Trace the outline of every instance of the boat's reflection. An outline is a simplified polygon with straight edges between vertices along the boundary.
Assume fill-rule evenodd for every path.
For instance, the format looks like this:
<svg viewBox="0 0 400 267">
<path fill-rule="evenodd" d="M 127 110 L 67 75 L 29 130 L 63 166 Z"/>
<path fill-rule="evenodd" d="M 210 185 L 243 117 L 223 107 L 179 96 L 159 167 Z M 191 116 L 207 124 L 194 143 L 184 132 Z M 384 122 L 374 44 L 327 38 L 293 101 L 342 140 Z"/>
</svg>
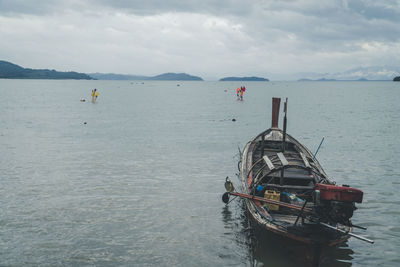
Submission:
<svg viewBox="0 0 400 267">
<path fill-rule="evenodd" d="M 283 238 L 272 233 L 261 231 L 249 220 L 243 202 L 239 200 L 231 203 L 223 207 L 222 214 L 225 227 L 231 229 L 235 234 L 235 238 L 238 245 L 247 249 L 248 253 L 249 266 L 283 266 L 287 267 L 294 266 L 298 267 L 302 266 L 345 267 L 351 266 L 353 250 L 349 248 L 347 242 L 336 247 L 325 249 L 321 249 Z"/>
</svg>

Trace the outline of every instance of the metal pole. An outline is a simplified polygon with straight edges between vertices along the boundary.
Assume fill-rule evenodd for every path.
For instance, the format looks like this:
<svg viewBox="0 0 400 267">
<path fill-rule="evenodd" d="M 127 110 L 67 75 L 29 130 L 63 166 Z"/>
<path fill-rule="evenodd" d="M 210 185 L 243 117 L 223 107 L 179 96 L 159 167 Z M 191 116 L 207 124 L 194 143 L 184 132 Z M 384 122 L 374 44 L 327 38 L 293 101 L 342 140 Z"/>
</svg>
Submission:
<svg viewBox="0 0 400 267">
<path fill-rule="evenodd" d="M 314 160 L 322 144 L 324 140 L 324 137 L 323 137 L 315 153 L 313 157 L 313 161 Z"/>
<path fill-rule="evenodd" d="M 319 223 L 324 226 L 337 231 L 342 233 L 347 234 L 351 236 L 361 240 L 364 241 L 365 241 L 372 244 L 374 243 L 374 241 L 366 238 L 349 232 L 339 229 L 338 228 L 322 222 Z"/>
</svg>

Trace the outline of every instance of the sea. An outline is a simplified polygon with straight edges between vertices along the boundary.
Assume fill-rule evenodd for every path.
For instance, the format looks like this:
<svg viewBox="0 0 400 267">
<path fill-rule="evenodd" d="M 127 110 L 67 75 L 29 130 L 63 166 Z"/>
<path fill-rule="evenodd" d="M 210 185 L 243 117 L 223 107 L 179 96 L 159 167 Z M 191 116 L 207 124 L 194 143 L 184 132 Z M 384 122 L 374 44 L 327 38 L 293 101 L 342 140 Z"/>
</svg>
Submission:
<svg viewBox="0 0 400 267">
<path fill-rule="evenodd" d="M 248 141 L 271 126 L 271 97 L 288 98 L 288 132 L 315 153 L 323 137 L 325 139 L 316 156 L 330 178 L 340 184 L 346 184 L 364 191 L 364 198 L 353 216 L 353 223 L 369 228 L 365 230 L 355 229 L 355 233 L 376 241 L 371 244 L 352 238 L 345 243 L 329 250 L 319 266 L 400 266 L 400 83 L 371 81 L 281 82 L 144 81 L 14 80 L 0 79 L 0 266 L 299 266 L 299 258 L 274 236 L 261 238 L 252 228 L 240 198 L 226 205 L 221 200 L 227 175 L 238 188 L 238 164 L 240 152 Z M 240 86 L 246 86 L 243 101 L 237 101 L 236 90 Z M 92 103 L 90 93 L 96 87 L 99 93 L 96 103 Z M 281 112 L 280 128 L 284 120 Z"/>
</svg>

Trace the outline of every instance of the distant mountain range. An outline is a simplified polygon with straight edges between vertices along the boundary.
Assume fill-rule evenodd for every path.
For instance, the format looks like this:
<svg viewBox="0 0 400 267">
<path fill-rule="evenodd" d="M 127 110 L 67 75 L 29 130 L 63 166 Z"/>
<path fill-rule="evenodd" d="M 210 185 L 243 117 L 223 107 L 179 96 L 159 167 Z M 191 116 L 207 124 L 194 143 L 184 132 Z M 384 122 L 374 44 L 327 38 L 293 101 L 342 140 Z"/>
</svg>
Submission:
<svg viewBox="0 0 400 267">
<path fill-rule="evenodd" d="M 400 67 L 396 66 L 373 66 L 371 67 L 360 67 L 341 72 L 331 73 L 298 73 L 293 76 L 297 76 L 299 80 L 306 81 L 304 80 L 323 81 L 335 80 L 348 81 L 354 80 L 357 81 L 369 81 L 373 80 L 388 81 L 392 81 L 394 77 L 399 76 Z"/>
<path fill-rule="evenodd" d="M 89 80 L 93 78 L 83 73 L 73 72 L 61 72 L 53 70 L 43 69 L 36 69 L 24 68 L 15 64 L 5 61 L 0 61 L 0 78 L 17 79 L 84 79 Z"/>
<path fill-rule="evenodd" d="M 154 76 L 133 75 L 106 73 L 92 73 L 88 74 L 71 71 L 69 72 L 62 72 L 54 70 L 44 69 L 36 69 L 24 68 L 10 62 L 0 60 L 0 78 L 17 79 L 79 79 L 118 80 L 149 80 L 172 81 L 204 81 L 201 77 L 191 75 L 184 73 L 166 73 Z M 273 75 L 275 80 L 289 80 L 310 81 L 369 81 L 373 80 L 388 81 L 396 81 L 400 80 L 400 67 L 396 66 L 374 66 L 372 67 L 360 67 L 341 72 L 333 73 L 302 73 L 279 75 Z M 269 81 L 269 79 L 251 76 L 253 77 L 224 77 L 218 81 Z"/>
<path fill-rule="evenodd" d="M 265 78 L 255 77 L 226 77 L 219 80 L 220 81 L 269 81 L 269 80 Z"/>
<path fill-rule="evenodd" d="M 115 74 L 111 73 L 107 74 L 101 73 L 91 73 L 90 76 L 96 79 L 103 80 L 149 80 L 170 81 L 202 81 L 204 80 L 200 77 L 194 76 L 184 73 L 166 73 L 155 76 L 145 76 L 135 75 Z"/>
<path fill-rule="evenodd" d="M 145 80 L 180 81 L 203 81 L 203 79 L 199 77 L 190 75 L 185 73 L 165 73 L 160 75 L 154 76 L 122 75 L 124 74 L 107 74 L 97 73 L 87 74 L 75 72 L 62 72 L 54 70 L 44 69 L 36 69 L 24 68 L 20 66 L 7 61 L 0 60 L 0 78 L 13 79 L 83 79 L 90 80 L 94 79 L 105 80 Z"/>
<path fill-rule="evenodd" d="M 393 81 L 400 81 L 400 76 L 398 76 L 394 78 Z"/>
<path fill-rule="evenodd" d="M 331 79 L 321 78 L 323 79 L 318 79 L 314 80 L 310 79 L 300 79 L 297 81 L 369 81 L 368 79 L 362 78 L 355 80 L 343 80 Z"/>
</svg>

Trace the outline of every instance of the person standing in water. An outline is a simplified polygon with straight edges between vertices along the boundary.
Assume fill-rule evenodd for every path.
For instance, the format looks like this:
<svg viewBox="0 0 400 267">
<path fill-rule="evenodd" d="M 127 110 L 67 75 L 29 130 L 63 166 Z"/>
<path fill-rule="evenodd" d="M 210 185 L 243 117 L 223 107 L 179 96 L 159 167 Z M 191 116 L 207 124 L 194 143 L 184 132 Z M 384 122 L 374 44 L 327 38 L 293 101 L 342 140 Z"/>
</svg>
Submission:
<svg viewBox="0 0 400 267">
<path fill-rule="evenodd" d="M 92 89 L 92 101 L 93 103 L 96 102 L 97 98 L 99 94 L 99 91 L 98 93 L 96 87 L 93 91 Z"/>
</svg>

